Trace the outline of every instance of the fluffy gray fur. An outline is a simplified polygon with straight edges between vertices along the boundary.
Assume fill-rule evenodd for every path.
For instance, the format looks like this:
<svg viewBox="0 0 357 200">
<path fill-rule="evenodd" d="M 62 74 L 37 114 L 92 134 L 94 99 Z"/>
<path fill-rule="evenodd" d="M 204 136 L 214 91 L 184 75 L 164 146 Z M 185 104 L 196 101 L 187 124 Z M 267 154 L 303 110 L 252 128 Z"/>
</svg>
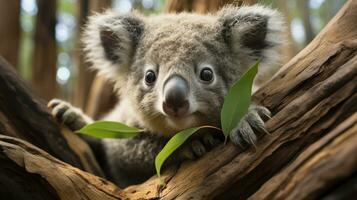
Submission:
<svg viewBox="0 0 357 200">
<path fill-rule="evenodd" d="M 276 11 L 263 6 L 257 6 L 239 8 L 227 6 L 216 14 L 203 15 L 186 13 L 176 14 L 168 14 L 145 17 L 137 13 L 121 14 L 110 11 L 92 16 L 85 31 L 84 38 L 85 50 L 87 58 L 100 73 L 105 75 L 114 82 L 120 102 L 115 108 L 105 119 L 118 121 L 147 130 L 151 134 L 131 139 L 119 140 L 107 139 L 101 141 L 105 157 L 109 158 L 107 163 L 112 179 L 121 186 L 138 183 L 154 173 L 154 157 L 162 147 L 167 138 L 179 131 L 186 128 L 203 125 L 220 126 L 220 110 L 226 93 L 229 88 L 257 59 L 261 59 L 261 70 L 275 64 L 279 59 L 278 49 L 282 41 L 283 23 L 280 14 Z M 163 84 L 171 74 L 178 74 L 185 78 L 189 84 L 190 115 L 177 119 L 168 118 L 162 110 L 163 96 Z M 261 118 L 271 115 L 265 108 L 254 107 L 246 118 L 237 127 L 231 135 L 231 139 L 234 143 L 242 146 L 246 143 L 255 143 L 256 137 L 252 130 L 263 129 L 264 124 Z M 205 67 L 212 69 L 214 73 L 214 81 L 208 84 L 200 82 L 199 75 L 200 70 Z M 144 81 L 144 74 L 149 69 L 153 70 L 157 76 L 155 84 L 148 86 Z M 60 106 L 70 108 L 70 105 L 55 101 L 50 107 Z M 202 148 L 195 145 L 194 150 L 198 155 Z M 84 115 L 75 109 L 76 119 Z M 55 116 L 60 112 L 54 112 Z"/>
</svg>

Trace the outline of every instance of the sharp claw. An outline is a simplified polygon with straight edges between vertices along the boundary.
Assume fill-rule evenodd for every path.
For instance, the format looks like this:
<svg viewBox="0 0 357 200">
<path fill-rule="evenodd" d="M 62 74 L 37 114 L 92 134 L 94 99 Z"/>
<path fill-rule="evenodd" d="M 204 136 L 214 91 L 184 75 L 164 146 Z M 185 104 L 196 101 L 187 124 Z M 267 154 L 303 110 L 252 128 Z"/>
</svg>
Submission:
<svg viewBox="0 0 357 200">
<path fill-rule="evenodd" d="M 49 102 L 47 105 L 48 108 L 53 108 L 62 102 L 60 101 L 62 100 L 57 99 L 53 99 L 50 101 Z"/>
<path fill-rule="evenodd" d="M 266 121 L 272 118 L 270 117 L 272 116 L 270 111 L 266 108 L 262 106 L 256 106 L 254 109 L 256 110 L 259 116 L 262 116 L 260 117 L 264 120 L 262 121 Z"/>
<path fill-rule="evenodd" d="M 253 137 L 249 136 L 248 135 L 249 141 L 248 143 L 254 147 L 254 149 L 257 149 L 256 143 L 257 141 L 257 139 L 253 139 Z"/>
<path fill-rule="evenodd" d="M 260 116 L 259 116 L 257 112 L 253 111 L 248 114 L 246 118 L 249 124 L 252 128 L 260 133 L 264 133 L 265 134 L 270 135 L 268 131 L 265 128 L 265 126 L 264 122 Z"/>
<path fill-rule="evenodd" d="M 268 115 L 264 113 L 261 113 L 260 116 L 262 117 L 263 121 L 267 121 L 271 119 L 271 115 Z"/>
<path fill-rule="evenodd" d="M 262 127 L 262 132 L 267 135 L 271 136 L 270 132 L 267 131 L 265 127 Z"/>
<path fill-rule="evenodd" d="M 68 106 L 64 104 L 63 105 L 59 105 L 55 107 L 54 108 L 52 111 L 52 112 L 55 117 L 61 121 L 62 121 L 61 117 L 62 117 L 64 112 L 67 110 L 68 110 Z"/>
<path fill-rule="evenodd" d="M 248 148 L 249 146 L 247 142 L 243 139 L 241 133 L 240 133 L 238 128 L 234 129 L 229 135 L 230 139 L 232 142 L 234 144 L 238 146 L 242 149 L 244 150 Z"/>
<path fill-rule="evenodd" d="M 243 139 L 247 142 L 250 143 L 255 143 L 257 139 L 252 128 L 249 123 L 245 120 L 244 119 L 241 123 L 240 131 Z"/>
<path fill-rule="evenodd" d="M 254 132 L 252 128 L 248 122 L 247 123 L 246 119 L 243 119 L 239 124 L 236 129 L 234 129 L 232 133 L 230 135 L 231 141 L 235 144 L 239 146 L 244 150 L 248 148 L 250 146 L 254 146 L 256 149 L 256 145 L 255 144 L 257 140 L 257 137 Z"/>
</svg>

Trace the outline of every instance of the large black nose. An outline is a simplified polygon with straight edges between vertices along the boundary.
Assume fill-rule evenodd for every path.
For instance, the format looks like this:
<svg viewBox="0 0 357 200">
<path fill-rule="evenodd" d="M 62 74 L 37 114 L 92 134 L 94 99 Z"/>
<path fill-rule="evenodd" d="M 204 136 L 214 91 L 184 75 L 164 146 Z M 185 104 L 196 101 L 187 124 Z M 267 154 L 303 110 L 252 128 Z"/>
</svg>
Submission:
<svg viewBox="0 0 357 200">
<path fill-rule="evenodd" d="M 167 80 L 164 85 L 164 96 L 163 109 L 166 114 L 172 117 L 180 117 L 186 114 L 189 109 L 189 100 L 188 102 L 189 87 L 187 82 L 185 79 L 178 75 L 174 75 Z"/>
</svg>

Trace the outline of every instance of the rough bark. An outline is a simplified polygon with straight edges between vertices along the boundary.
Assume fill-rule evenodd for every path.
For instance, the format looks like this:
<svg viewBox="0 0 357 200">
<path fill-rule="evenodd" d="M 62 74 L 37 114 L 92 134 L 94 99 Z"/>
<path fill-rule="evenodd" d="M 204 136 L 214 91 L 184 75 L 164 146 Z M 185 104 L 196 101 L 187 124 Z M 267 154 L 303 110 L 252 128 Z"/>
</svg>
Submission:
<svg viewBox="0 0 357 200">
<path fill-rule="evenodd" d="M 45 105 L 44 101 L 35 96 L 31 90 L 26 86 L 25 81 L 18 77 L 17 75 L 10 65 L 0 57 L 0 134 L 3 134 L 23 139 L 39 147 L 54 156 L 72 165 L 101 176 L 103 175 L 88 145 L 76 135 L 71 133 L 66 129 L 60 130 L 60 127 L 49 112 Z"/>
<path fill-rule="evenodd" d="M 6 0 L 0 0 L 0 54 L 13 66 L 17 69 L 18 63 L 19 52 L 20 30 L 20 0 L 14 0 L 10 1 Z"/>
<path fill-rule="evenodd" d="M 281 69 L 274 78 L 253 95 L 256 102 L 268 107 L 273 113 L 273 117 L 265 124 L 270 134 L 260 139 L 256 148 L 241 152 L 230 143 L 217 147 L 199 160 L 183 163 L 178 169 L 164 170 L 165 187 L 160 187 L 160 180 L 154 176 L 143 184 L 132 186 L 120 191 L 111 184 L 56 160 L 47 154 L 18 139 L 0 136 L 0 163 L 10 166 L 18 166 L 18 180 L 29 180 L 30 176 L 37 177 L 36 191 L 44 190 L 55 197 L 69 198 L 74 197 L 90 199 L 112 198 L 139 199 L 262 199 L 295 199 L 348 198 L 356 194 L 357 157 L 355 156 L 357 139 L 357 103 L 357 29 L 354 25 L 357 18 L 357 1 L 350 0 L 315 39 L 301 52 Z M 0 177 L 0 182 L 9 177 L 6 173 Z M 66 196 L 63 188 L 69 191 L 70 196 Z"/>
<path fill-rule="evenodd" d="M 324 137 L 309 147 L 292 162 L 288 167 L 284 169 L 264 184 L 255 194 L 250 197 L 251 200 L 258 199 L 308 199 L 306 198 L 317 199 L 325 196 L 329 196 L 330 191 L 340 185 L 341 185 L 341 178 L 343 183 L 348 182 L 352 175 L 356 172 L 357 160 L 353 158 L 357 150 L 357 115 L 356 113 L 346 120 L 331 131 Z M 350 196 L 351 200 L 354 196 Z"/>
<path fill-rule="evenodd" d="M 0 196 L 3 199 L 59 199 L 65 200 L 80 199 L 122 199 L 121 191 L 113 184 L 103 179 L 78 169 L 53 157 L 42 150 L 22 140 L 11 137 L 0 135 L 0 167 L 1 171 L 0 178 Z"/>
</svg>

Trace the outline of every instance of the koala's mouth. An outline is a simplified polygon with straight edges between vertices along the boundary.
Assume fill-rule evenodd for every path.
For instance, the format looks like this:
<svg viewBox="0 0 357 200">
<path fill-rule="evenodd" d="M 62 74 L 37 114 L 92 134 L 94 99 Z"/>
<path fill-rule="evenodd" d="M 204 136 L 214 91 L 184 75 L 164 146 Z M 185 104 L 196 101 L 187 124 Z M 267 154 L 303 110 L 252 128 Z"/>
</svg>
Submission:
<svg viewBox="0 0 357 200">
<path fill-rule="evenodd" d="M 177 117 L 169 116 L 165 116 L 165 120 L 170 127 L 180 130 L 184 129 L 198 126 L 207 125 L 208 122 L 203 118 L 201 118 L 205 115 L 197 111 L 196 112 L 190 113 L 184 116 Z"/>
<path fill-rule="evenodd" d="M 162 113 L 163 112 L 157 112 L 155 118 L 148 118 L 149 120 L 148 126 L 150 126 L 152 130 L 166 136 L 172 136 L 180 131 L 188 128 L 197 127 L 205 125 L 215 125 L 211 123 L 209 123 L 209 120 L 206 115 L 200 112 L 194 112 L 190 114 L 183 117 L 176 118 L 174 117 L 168 116 Z"/>
</svg>

